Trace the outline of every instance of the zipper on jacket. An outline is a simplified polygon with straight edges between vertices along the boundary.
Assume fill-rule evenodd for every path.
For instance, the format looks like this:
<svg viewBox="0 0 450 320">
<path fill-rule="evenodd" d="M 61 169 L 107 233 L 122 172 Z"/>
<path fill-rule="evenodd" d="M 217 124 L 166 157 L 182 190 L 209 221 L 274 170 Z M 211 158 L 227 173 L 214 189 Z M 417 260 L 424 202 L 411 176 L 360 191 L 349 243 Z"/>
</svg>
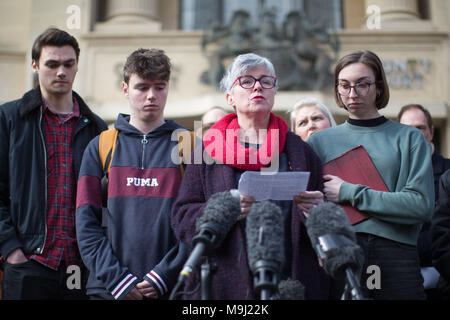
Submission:
<svg viewBox="0 0 450 320">
<path fill-rule="evenodd" d="M 42 122 L 43 112 L 41 107 L 41 109 L 39 121 L 39 130 L 43 146 L 44 152 L 44 162 L 45 170 L 44 174 L 45 178 L 44 180 L 45 184 L 45 209 L 44 213 L 45 217 L 44 224 L 45 222 L 45 232 L 43 245 L 39 248 L 38 249 L 38 254 L 42 254 L 43 251 L 45 247 L 47 232 L 47 226 L 46 222 L 47 214 L 47 186 L 48 182 L 47 175 L 47 153 L 45 141 L 42 130 Z"/>
<path fill-rule="evenodd" d="M 141 167 L 142 171 L 144 168 L 144 159 L 145 151 L 145 147 L 148 143 L 148 139 L 147 139 L 146 135 L 143 135 L 143 140 L 142 138 L 141 142 L 143 146 L 142 150 Z"/>
</svg>

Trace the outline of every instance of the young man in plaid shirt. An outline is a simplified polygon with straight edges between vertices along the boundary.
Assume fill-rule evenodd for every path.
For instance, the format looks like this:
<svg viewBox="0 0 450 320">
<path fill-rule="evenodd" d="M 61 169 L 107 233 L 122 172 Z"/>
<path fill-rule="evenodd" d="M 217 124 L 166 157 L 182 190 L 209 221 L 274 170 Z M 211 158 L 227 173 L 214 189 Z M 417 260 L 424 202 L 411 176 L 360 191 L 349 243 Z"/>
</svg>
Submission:
<svg viewBox="0 0 450 320">
<path fill-rule="evenodd" d="M 0 253 L 5 259 L 4 277 L 2 283 L 3 299 L 85 299 L 84 281 L 86 277 L 77 244 L 75 228 L 75 214 L 76 184 L 84 150 L 89 142 L 108 126 L 91 111 L 79 95 L 71 90 L 78 69 L 79 47 L 76 39 L 64 31 L 50 27 L 35 40 L 32 50 L 32 67 L 39 80 L 39 86 L 25 94 L 22 98 L 0 106 L 0 192 Z M 69 278 L 75 272 L 79 279 L 74 279 L 72 285 Z"/>
</svg>

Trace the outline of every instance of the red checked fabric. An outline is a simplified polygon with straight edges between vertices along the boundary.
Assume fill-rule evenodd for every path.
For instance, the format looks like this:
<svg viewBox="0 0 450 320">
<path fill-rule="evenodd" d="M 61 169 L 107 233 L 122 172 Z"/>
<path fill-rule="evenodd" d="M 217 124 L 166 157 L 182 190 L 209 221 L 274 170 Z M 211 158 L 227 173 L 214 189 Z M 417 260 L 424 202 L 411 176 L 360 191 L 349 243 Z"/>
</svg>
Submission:
<svg viewBox="0 0 450 320">
<path fill-rule="evenodd" d="M 75 98 L 73 99 L 74 107 L 72 113 L 65 115 L 57 114 L 50 109 L 46 101 L 43 100 L 43 121 L 47 155 L 47 206 L 46 219 L 47 231 L 44 250 L 41 255 L 32 254 L 28 257 L 37 261 L 48 267 L 56 270 L 63 260 L 67 266 L 74 264 L 82 265 L 77 245 L 75 226 L 75 208 L 74 193 L 76 185 L 73 168 L 72 153 L 71 144 L 77 121 L 80 115 L 79 106 Z"/>
</svg>

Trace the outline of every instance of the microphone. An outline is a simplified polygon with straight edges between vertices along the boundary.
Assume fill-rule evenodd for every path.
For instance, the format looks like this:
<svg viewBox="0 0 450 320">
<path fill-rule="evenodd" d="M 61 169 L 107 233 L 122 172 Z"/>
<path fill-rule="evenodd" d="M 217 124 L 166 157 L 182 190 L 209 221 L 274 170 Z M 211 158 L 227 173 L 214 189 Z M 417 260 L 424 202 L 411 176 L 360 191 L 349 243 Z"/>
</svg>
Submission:
<svg viewBox="0 0 450 320">
<path fill-rule="evenodd" d="M 238 191 L 234 189 L 233 190 L 216 193 L 209 199 L 203 211 L 203 215 L 198 218 L 196 222 L 196 234 L 192 240 L 193 249 L 189 257 L 185 263 L 179 275 L 178 282 L 180 284 L 184 282 L 190 275 L 199 262 L 202 256 L 210 254 L 213 250 L 219 246 L 224 239 L 231 228 L 235 223 L 240 213 L 240 196 Z"/>
<path fill-rule="evenodd" d="M 298 280 L 294 280 L 289 278 L 289 279 L 285 280 L 281 280 L 278 286 L 279 298 L 281 300 L 305 300 L 305 288 L 303 284 Z"/>
<path fill-rule="evenodd" d="M 253 275 L 253 283 L 255 292 L 260 295 L 261 300 L 269 300 L 276 291 L 279 278 L 279 274 L 284 261 L 284 228 L 281 210 L 278 206 L 268 201 L 258 202 L 253 204 L 246 218 L 247 252 L 249 265 Z"/>
<path fill-rule="evenodd" d="M 332 277 L 336 279 L 341 279 L 345 276 L 352 290 L 353 299 L 357 300 L 364 299 L 360 291 L 359 282 L 354 274 L 361 274 L 364 257 L 363 251 L 357 243 L 355 232 L 350 224 L 344 211 L 338 206 L 331 202 L 326 202 L 312 208 L 306 221 L 307 232 L 312 244 L 323 264 L 325 271 Z"/>
</svg>

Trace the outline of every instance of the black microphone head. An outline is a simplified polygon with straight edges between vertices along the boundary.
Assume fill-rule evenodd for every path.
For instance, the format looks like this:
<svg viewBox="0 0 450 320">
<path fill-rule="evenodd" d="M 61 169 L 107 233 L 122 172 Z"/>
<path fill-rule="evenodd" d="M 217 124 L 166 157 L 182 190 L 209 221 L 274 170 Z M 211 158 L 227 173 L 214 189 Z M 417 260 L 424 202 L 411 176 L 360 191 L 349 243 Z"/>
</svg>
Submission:
<svg viewBox="0 0 450 320">
<path fill-rule="evenodd" d="M 284 261 L 284 230 L 282 213 L 280 208 L 276 205 L 268 201 L 261 201 L 253 204 L 246 218 L 247 251 L 249 266 L 252 272 L 256 271 L 258 261 L 267 261 L 274 265 L 280 271 Z"/>
<path fill-rule="evenodd" d="M 331 276 L 336 279 L 341 278 L 345 275 L 345 268 L 350 267 L 355 273 L 360 274 L 364 260 L 364 254 L 357 242 L 355 233 L 342 208 L 331 202 L 326 202 L 312 208 L 306 221 L 307 232 L 314 248 L 319 255 L 324 254 L 321 258 L 325 271 Z M 331 245 L 329 248 L 323 248 L 328 246 L 327 242 L 336 244 L 336 246 Z"/>
<path fill-rule="evenodd" d="M 206 229 L 213 232 L 214 240 L 213 247 L 218 247 L 236 221 L 240 213 L 240 198 L 231 192 L 229 191 L 215 193 L 209 198 L 203 211 L 203 215 L 198 218 L 196 222 L 196 233 L 201 234 Z"/>
<path fill-rule="evenodd" d="M 299 280 L 295 280 L 288 278 L 290 279 L 284 280 L 279 281 L 278 289 L 280 300 L 305 300 L 305 287 Z"/>
</svg>

